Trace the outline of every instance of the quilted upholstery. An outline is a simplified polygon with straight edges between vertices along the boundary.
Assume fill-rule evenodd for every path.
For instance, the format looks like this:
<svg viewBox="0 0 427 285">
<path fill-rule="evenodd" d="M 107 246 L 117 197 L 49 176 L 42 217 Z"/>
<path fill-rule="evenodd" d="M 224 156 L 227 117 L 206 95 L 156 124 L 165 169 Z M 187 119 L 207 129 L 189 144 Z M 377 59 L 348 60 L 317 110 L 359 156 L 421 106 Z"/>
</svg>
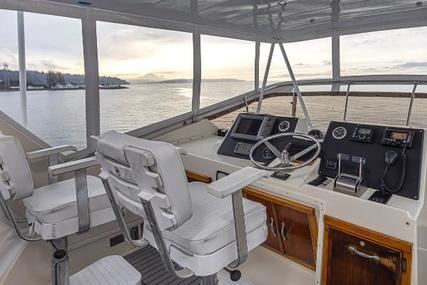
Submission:
<svg viewBox="0 0 427 285">
<path fill-rule="evenodd" d="M 170 240 L 171 243 L 189 253 L 197 255 L 207 255 L 217 251 L 229 244 L 235 241 L 235 231 L 233 214 L 231 196 L 221 199 L 215 197 L 207 192 L 206 184 L 198 182 L 189 183 L 190 187 L 190 192 L 193 208 L 193 215 L 188 221 L 175 230 L 168 230 L 164 231 L 164 237 Z M 244 212 L 245 216 L 245 223 L 247 235 L 251 232 L 266 225 L 266 209 L 262 204 L 256 203 L 246 199 L 243 199 Z"/>
<path fill-rule="evenodd" d="M 24 151 L 20 142 L 14 137 L 4 135 L 0 133 L 0 164 L 3 172 L 1 175 L 2 179 L 12 187 L 12 190 L 15 194 L 15 199 L 19 199 L 31 196 L 33 192 L 33 182 L 31 172 Z"/>
<path fill-rule="evenodd" d="M 190 218 L 192 209 L 188 187 L 184 168 L 181 161 L 180 155 L 175 146 L 164 142 L 146 140 L 119 133 L 115 131 L 110 131 L 100 136 L 98 140 L 97 149 L 97 155 L 102 167 L 103 171 L 108 171 L 112 175 L 128 183 L 135 184 L 136 175 L 133 175 L 133 179 L 127 175 L 125 176 L 117 172 L 112 171 L 107 165 L 115 162 L 128 167 L 130 159 L 126 157 L 126 150 L 132 149 L 148 151 L 155 158 L 155 165 L 150 167 L 153 171 L 161 174 L 161 179 L 163 186 L 156 189 L 157 185 L 151 185 L 150 179 L 142 179 L 138 182 L 140 190 L 151 194 L 155 191 L 166 194 L 171 207 L 165 210 L 173 215 L 177 222 L 173 225 L 178 227 Z M 126 196 L 130 195 L 130 191 L 128 187 L 119 187 L 117 184 L 116 190 Z M 144 174 L 148 169 L 139 164 L 137 169 L 133 170 Z M 139 203 L 140 201 L 135 194 L 129 197 Z"/>
<path fill-rule="evenodd" d="M 35 190 L 33 196 L 26 198 L 23 200 L 28 214 L 38 219 L 42 223 L 57 223 L 77 216 L 77 208 L 75 184 L 75 179 L 70 179 L 64 181 L 42 187 Z M 91 212 L 111 207 L 103 186 L 101 180 L 93 176 L 87 176 L 89 202 Z"/>
</svg>

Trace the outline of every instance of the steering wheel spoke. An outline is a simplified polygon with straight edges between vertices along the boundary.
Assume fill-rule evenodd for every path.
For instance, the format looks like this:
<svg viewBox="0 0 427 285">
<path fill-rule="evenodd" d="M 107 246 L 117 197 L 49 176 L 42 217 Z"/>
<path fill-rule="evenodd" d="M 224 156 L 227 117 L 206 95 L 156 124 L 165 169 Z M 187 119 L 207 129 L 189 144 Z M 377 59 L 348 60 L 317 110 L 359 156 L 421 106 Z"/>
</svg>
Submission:
<svg viewBox="0 0 427 285">
<path fill-rule="evenodd" d="M 314 144 L 297 153 L 289 157 L 291 158 L 289 159 L 291 162 L 297 160 L 303 156 L 309 153 L 318 147 L 316 146 L 318 145 Z"/>
<path fill-rule="evenodd" d="M 321 147 L 319 142 L 314 138 L 310 136 L 304 134 L 296 133 L 281 133 L 266 137 L 254 144 L 250 151 L 249 156 L 254 166 L 259 168 L 271 171 L 291 171 L 308 165 L 317 158 L 320 153 Z M 306 142 L 311 141 L 314 143 L 295 154 L 290 155 L 288 150 L 291 148 L 292 143 L 287 144 L 283 151 L 279 151 L 277 147 L 270 142 L 271 140 L 283 137 L 289 137 L 302 140 Z M 266 146 L 276 157 L 275 159 L 266 165 L 259 162 L 254 159 L 254 153 L 257 148 L 264 143 Z M 314 154 L 310 156 L 310 158 L 304 162 L 297 165 L 291 163 L 294 162 L 300 158 L 314 151 L 315 150 Z"/>
<path fill-rule="evenodd" d="M 281 160 L 281 156 L 282 156 L 280 151 L 271 143 L 268 141 L 264 141 L 264 143 L 267 147 L 276 157 L 277 158 Z"/>
</svg>

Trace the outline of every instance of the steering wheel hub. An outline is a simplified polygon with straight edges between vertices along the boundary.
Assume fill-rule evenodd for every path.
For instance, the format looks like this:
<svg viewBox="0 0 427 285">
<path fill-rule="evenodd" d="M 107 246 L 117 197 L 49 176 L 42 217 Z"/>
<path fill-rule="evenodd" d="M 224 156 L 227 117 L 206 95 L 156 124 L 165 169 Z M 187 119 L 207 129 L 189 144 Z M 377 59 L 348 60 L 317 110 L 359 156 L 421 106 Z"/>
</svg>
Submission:
<svg viewBox="0 0 427 285">
<path fill-rule="evenodd" d="M 292 171 L 296 169 L 304 167 L 308 165 L 316 159 L 320 153 L 321 148 L 320 144 L 316 139 L 311 136 L 305 134 L 289 132 L 290 133 L 281 133 L 266 137 L 254 144 L 249 153 L 250 160 L 254 165 L 255 167 L 271 171 Z M 314 143 L 309 146 L 299 151 L 298 153 L 291 155 L 289 151 L 292 143 L 287 144 L 287 146 L 281 151 L 274 145 L 270 142 L 273 140 L 282 137 L 289 137 L 293 139 L 298 139 L 306 141 L 304 142 L 311 141 Z M 265 165 L 254 158 L 254 153 L 261 145 L 265 145 L 271 152 L 275 157 L 273 161 L 269 165 Z M 300 158 L 311 153 L 313 153 L 310 158 L 303 162 L 298 164 L 294 163 L 300 159 Z M 278 164 L 271 166 L 275 162 Z"/>
</svg>

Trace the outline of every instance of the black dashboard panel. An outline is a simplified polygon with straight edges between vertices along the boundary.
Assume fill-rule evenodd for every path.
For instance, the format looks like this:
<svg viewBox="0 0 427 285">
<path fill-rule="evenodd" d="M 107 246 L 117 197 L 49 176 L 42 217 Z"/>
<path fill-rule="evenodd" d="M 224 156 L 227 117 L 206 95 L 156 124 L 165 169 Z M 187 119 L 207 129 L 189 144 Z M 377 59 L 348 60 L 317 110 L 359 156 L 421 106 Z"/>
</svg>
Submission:
<svg viewBox="0 0 427 285">
<path fill-rule="evenodd" d="M 294 132 L 299 118 L 291 117 L 284 117 L 261 114 L 249 113 L 242 113 L 238 115 L 230 129 L 227 133 L 222 143 L 217 152 L 219 154 L 245 159 L 249 159 L 249 150 L 255 143 L 263 137 L 284 132 Z M 267 150 L 261 152 L 256 154 L 258 161 L 268 161 L 273 159 L 272 154 Z"/>
<path fill-rule="evenodd" d="M 403 186 L 401 190 L 394 194 L 413 199 L 419 199 L 419 190 L 421 171 L 422 157 L 423 137 L 424 133 L 422 129 L 388 127 L 382 126 L 360 124 L 332 121 L 330 124 L 322 145 L 321 156 L 321 163 L 319 171 L 319 175 L 335 178 L 338 172 L 338 154 L 342 154 L 342 168 L 343 172 L 354 175 L 358 175 L 360 158 L 364 159 L 365 163 L 363 166 L 363 175 L 365 182 L 368 187 L 380 190 L 381 186 L 380 180 L 384 176 L 385 168 L 385 155 L 387 151 L 394 151 L 402 157 L 402 151 L 405 146 L 406 158 L 406 173 Z M 399 185 L 402 177 L 403 164 L 403 159 L 399 159 L 390 168 L 386 177 L 389 185 Z"/>
</svg>

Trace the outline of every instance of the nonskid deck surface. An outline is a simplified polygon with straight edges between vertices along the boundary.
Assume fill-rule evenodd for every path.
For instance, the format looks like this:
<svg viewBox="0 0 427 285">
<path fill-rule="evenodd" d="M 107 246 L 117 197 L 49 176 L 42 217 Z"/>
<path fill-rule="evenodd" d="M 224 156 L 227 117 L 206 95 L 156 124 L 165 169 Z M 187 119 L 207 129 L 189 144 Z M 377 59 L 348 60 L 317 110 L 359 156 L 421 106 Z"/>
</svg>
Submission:
<svg viewBox="0 0 427 285">
<path fill-rule="evenodd" d="M 125 256 L 125 259 L 134 267 L 141 272 L 143 285 L 200 285 L 200 277 L 191 277 L 187 279 L 179 279 L 168 273 L 164 267 L 159 254 L 152 246 L 146 246 Z M 225 272 L 220 272 L 218 275 L 220 285 L 254 285 L 242 279 L 237 282 L 234 282 L 229 279 L 229 275 Z"/>
</svg>

